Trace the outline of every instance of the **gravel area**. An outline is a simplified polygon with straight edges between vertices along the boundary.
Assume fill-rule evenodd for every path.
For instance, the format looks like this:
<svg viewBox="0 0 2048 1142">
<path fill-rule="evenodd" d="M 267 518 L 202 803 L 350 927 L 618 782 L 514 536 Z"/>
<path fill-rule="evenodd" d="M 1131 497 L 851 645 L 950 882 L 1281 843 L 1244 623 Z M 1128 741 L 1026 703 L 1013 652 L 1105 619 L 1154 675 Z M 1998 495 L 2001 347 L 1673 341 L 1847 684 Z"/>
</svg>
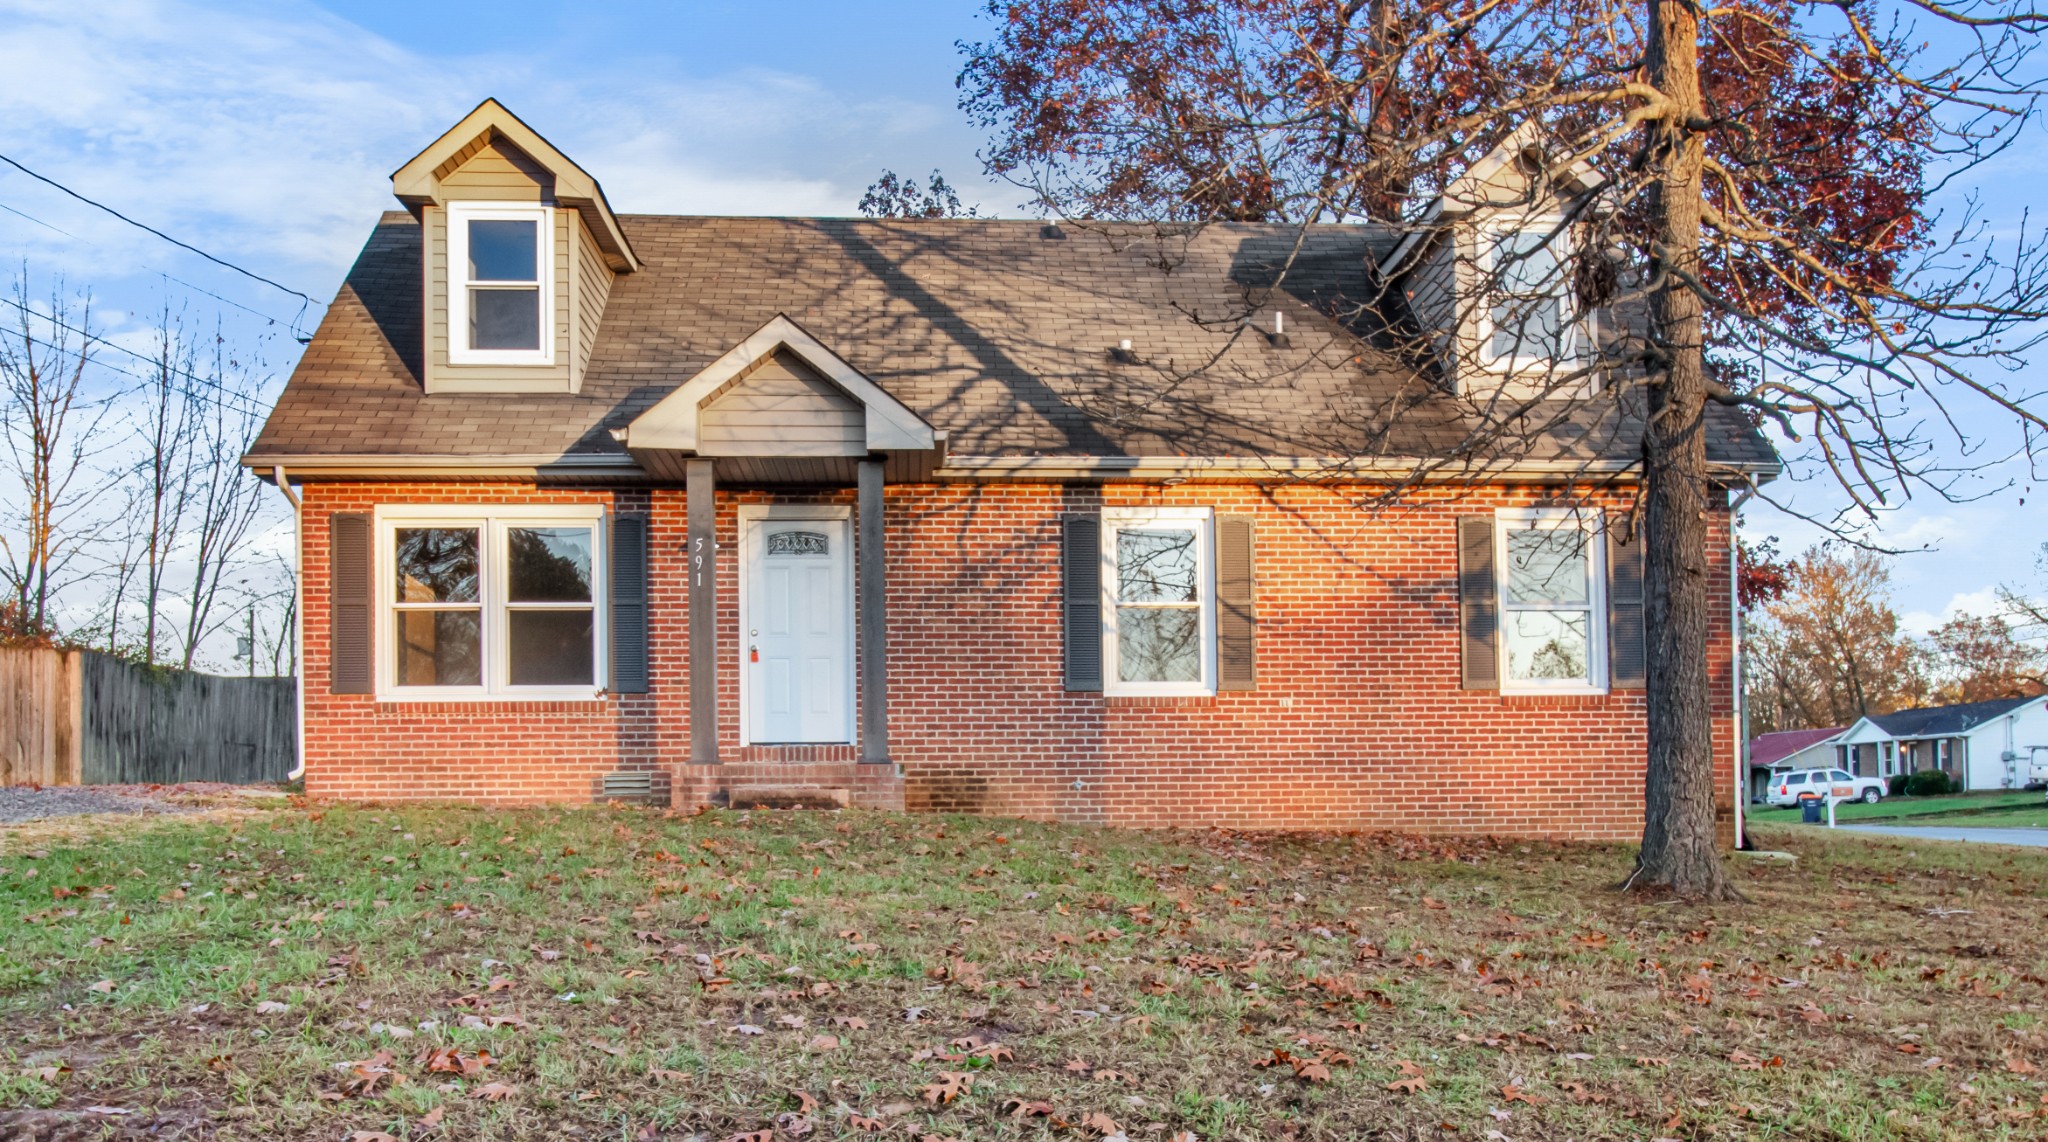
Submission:
<svg viewBox="0 0 2048 1142">
<path fill-rule="evenodd" d="M 233 786 L 197 783 L 177 786 L 91 786 L 64 787 L 0 786 L 0 825 L 67 816 L 114 813 L 135 814 L 196 812 L 208 807 L 205 800 L 233 790 Z"/>
</svg>

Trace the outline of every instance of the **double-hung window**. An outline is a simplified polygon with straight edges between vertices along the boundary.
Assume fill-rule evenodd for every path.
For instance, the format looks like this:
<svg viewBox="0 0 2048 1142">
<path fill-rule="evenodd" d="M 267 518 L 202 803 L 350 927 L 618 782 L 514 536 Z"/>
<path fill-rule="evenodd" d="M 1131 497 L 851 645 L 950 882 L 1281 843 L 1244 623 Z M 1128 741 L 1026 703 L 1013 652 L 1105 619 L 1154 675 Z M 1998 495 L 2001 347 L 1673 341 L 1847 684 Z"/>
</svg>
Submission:
<svg viewBox="0 0 2048 1142">
<path fill-rule="evenodd" d="M 1479 268 L 1486 288 L 1485 301 L 1479 312 L 1480 352 L 1484 367 L 1506 371 L 1545 369 L 1566 363 L 1577 354 L 1568 236 L 1561 218 L 1521 220 L 1513 227 L 1490 227 L 1481 232 Z"/>
<path fill-rule="evenodd" d="M 460 364 L 551 364 L 553 360 L 553 221 L 551 208 L 539 205 L 457 202 L 448 206 L 449 324 L 449 361 Z"/>
<path fill-rule="evenodd" d="M 590 504 L 485 510 L 406 507 L 379 509 L 378 558 L 380 589 L 380 692 L 392 697 L 431 699 L 483 697 L 589 698 L 602 689 L 603 621 L 597 586 L 602 580 L 601 509 Z"/>
<path fill-rule="evenodd" d="M 1105 638 L 1105 692 L 1114 695 L 1196 695 L 1214 692 L 1216 675 L 1212 519 L 1207 508 L 1106 509 L 1102 517 L 1102 573 Z"/>
<path fill-rule="evenodd" d="M 1501 676 L 1505 692 L 1598 692 L 1607 688 L 1604 572 L 1598 514 L 1561 510 L 1499 512 L 1496 517 L 1497 564 L 1500 568 Z"/>
</svg>

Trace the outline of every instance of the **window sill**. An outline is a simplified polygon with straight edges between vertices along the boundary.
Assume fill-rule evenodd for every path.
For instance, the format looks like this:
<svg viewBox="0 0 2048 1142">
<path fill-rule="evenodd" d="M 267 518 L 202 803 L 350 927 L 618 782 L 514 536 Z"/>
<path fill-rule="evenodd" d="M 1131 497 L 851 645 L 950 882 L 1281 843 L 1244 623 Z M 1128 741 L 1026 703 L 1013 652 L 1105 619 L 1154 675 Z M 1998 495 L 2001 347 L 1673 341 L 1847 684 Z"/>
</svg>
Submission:
<svg viewBox="0 0 2048 1142">
<path fill-rule="evenodd" d="M 1216 694 L 1209 692 L 1184 694 L 1104 694 L 1105 706 L 1116 708 L 1161 708 L 1184 707 L 1209 707 L 1216 703 Z"/>
<path fill-rule="evenodd" d="M 539 369 L 555 365 L 554 354 L 538 352 L 519 352 L 457 351 L 451 350 L 448 355 L 448 363 L 452 366 L 535 367 Z"/>
<path fill-rule="evenodd" d="M 585 689 L 495 692 L 463 692 L 383 691 L 374 696 L 379 704 L 396 705 L 500 703 L 514 705 L 526 703 L 601 703 L 609 697 L 606 691 Z"/>
<path fill-rule="evenodd" d="M 1503 691 L 1498 698 L 1502 705 L 1517 706 L 1540 706 L 1594 708 L 1610 704 L 1614 698 L 1613 692 L 1603 690 L 1574 690 L 1570 691 Z"/>
</svg>

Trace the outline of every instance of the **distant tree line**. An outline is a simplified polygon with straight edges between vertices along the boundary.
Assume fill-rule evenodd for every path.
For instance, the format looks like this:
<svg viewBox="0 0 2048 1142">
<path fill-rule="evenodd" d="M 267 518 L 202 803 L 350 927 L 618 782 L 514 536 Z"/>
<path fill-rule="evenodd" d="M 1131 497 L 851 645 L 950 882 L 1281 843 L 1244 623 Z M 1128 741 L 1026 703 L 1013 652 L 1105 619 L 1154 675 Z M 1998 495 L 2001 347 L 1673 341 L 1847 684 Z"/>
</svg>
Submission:
<svg viewBox="0 0 2048 1142">
<path fill-rule="evenodd" d="M 1891 603 L 1890 557 L 1840 543 L 1822 544 L 1782 562 L 1768 543 L 1744 550 L 1741 601 L 1746 617 L 1746 695 L 1751 733 L 1851 724 L 1857 717 L 1923 707 L 2048 693 L 2048 593 L 2037 595 L 2010 583 L 2000 588 L 1998 609 L 1986 614 L 1958 613 L 1922 638 L 1902 629 Z M 2044 584 L 2048 584 L 2048 544 L 2040 556 Z"/>
</svg>

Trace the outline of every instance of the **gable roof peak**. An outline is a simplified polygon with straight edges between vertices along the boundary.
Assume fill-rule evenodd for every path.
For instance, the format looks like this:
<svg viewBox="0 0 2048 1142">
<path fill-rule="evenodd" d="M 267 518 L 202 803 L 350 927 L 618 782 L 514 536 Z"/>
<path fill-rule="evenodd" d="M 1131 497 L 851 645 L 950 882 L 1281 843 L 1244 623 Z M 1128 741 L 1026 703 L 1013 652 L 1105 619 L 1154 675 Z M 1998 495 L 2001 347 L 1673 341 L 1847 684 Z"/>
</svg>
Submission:
<svg viewBox="0 0 2048 1142">
<path fill-rule="evenodd" d="M 553 176 L 556 203 L 578 211 L 615 272 L 633 272 L 641 266 L 597 180 L 496 99 L 486 98 L 454 125 L 391 174 L 394 194 L 416 215 L 424 206 L 445 204 L 440 183 L 456 166 L 487 145 L 508 144 Z"/>
<path fill-rule="evenodd" d="M 939 437 L 925 420 L 784 313 L 778 313 L 742 341 L 641 414 L 626 427 L 625 443 L 629 451 L 661 449 L 695 453 L 699 440 L 699 415 L 704 404 L 727 384 L 767 357 L 786 350 L 864 409 L 867 447 L 873 451 L 920 451 L 935 448 Z"/>
</svg>

